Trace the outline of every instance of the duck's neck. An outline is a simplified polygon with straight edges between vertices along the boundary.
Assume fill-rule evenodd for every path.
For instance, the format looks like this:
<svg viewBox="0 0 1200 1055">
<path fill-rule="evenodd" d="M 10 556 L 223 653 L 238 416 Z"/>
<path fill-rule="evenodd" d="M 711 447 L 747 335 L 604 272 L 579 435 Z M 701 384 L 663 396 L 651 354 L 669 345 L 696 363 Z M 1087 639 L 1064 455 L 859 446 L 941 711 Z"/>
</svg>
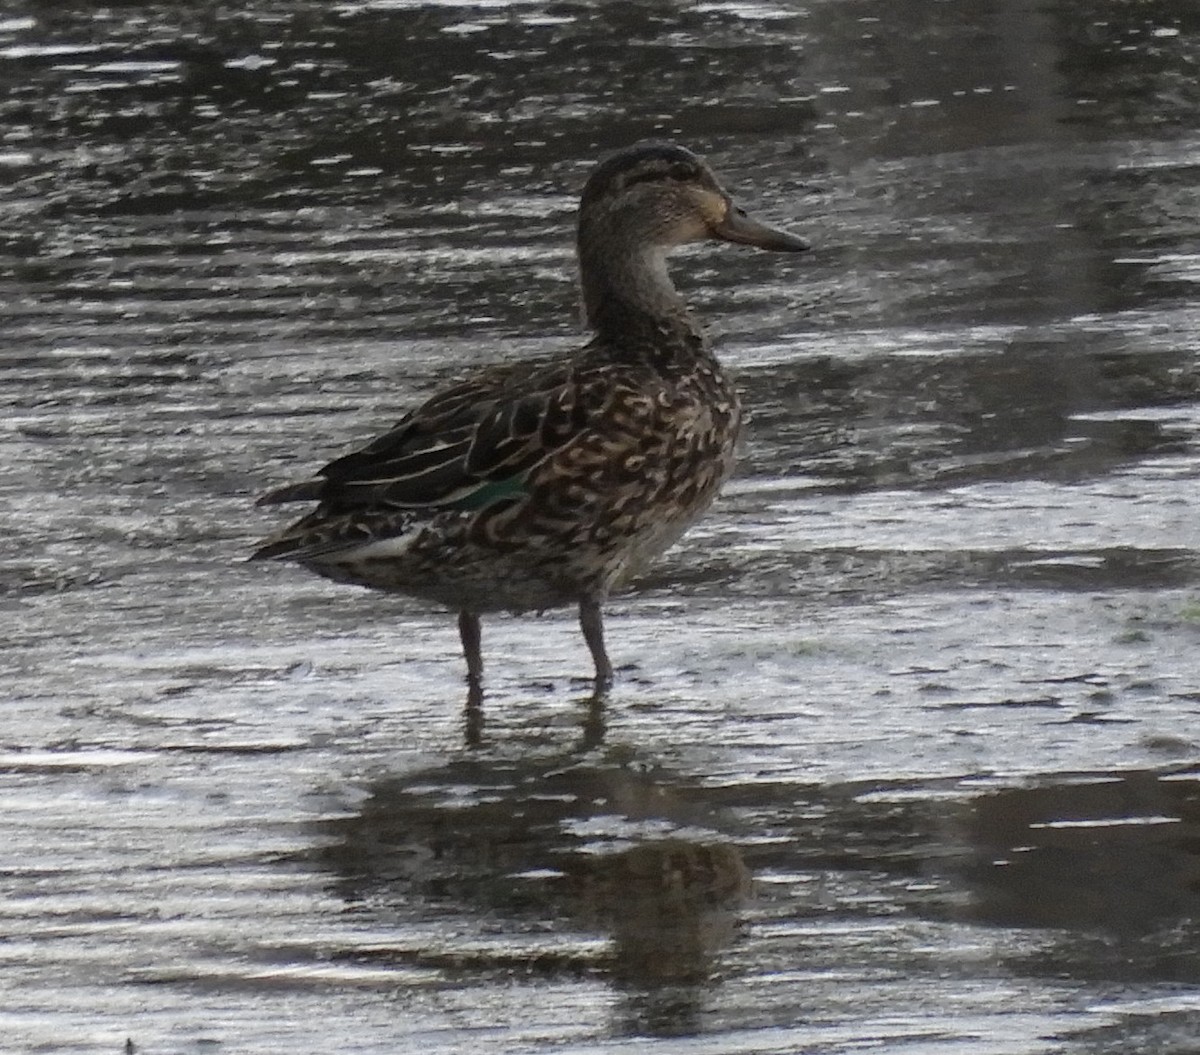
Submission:
<svg viewBox="0 0 1200 1055">
<path fill-rule="evenodd" d="M 581 237 L 579 243 L 580 278 L 586 322 L 602 339 L 618 347 L 641 338 L 698 347 L 702 345 L 702 332 L 672 282 L 666 267 L 666 253 L 661 247 L 627 243 L 609 238 L 598 240 Z"/>
</svg>

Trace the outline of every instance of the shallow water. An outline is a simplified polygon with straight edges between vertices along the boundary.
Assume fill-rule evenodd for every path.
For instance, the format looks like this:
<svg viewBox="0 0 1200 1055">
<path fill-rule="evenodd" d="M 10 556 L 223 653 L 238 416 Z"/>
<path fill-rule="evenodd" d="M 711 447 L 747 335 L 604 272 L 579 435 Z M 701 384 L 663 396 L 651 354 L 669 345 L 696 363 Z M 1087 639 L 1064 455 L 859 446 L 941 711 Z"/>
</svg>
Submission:
<svg viewBox="0 0 1200 1055">
<path fill-rule="evenodd" d="M 0 19 L 0 492 L 8 515 L 0 546 L 4 719 L 0 753 L 0 1031 L 15 1052 L 257 1052 L 538 1051 L 1029 1053 L 1193 1052 L 1199 1031 L 1200 532 L 1195 485 L 1200 472 L 1200 16 L 1191 3 L 702 3 L 292 3 L 12 5 Z M 597 154 L 647 135 L 675 137 L 706 153 L 750 208 L 808 234 L 816 249 L 798 260 L 717 247 L 681 255 L 675 273 L 737 372 L 753 417 L 739 474 L 719 506 L 607 618 L 619 683 L 603 716 L 587 714 L 585 650 L 569 612 L 484 623 L 489 692 L 479 746 L 466 746 L 457 637 L 447 615 L 239 559 L 273 523 L 251 499 L 373 434 L 462 367 L 578 342 L 570 244 L 574 197 Z"/>
</svg>

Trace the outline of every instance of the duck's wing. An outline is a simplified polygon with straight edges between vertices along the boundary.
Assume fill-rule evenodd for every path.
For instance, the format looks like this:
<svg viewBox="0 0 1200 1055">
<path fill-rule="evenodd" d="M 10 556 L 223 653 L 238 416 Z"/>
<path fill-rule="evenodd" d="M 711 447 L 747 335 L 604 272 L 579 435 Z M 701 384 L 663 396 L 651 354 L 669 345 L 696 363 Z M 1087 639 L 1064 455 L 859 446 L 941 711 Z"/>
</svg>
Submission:
<svg viewBox="0 0 1200 1055">
<path fill-rule="evenodd" d="M 601 386 L 572 360 L 546 360 L 495 366 L 478 373 L 434 396 L 368 445 L 325 466 L 315 478 L 272 491 L 258 500 L 263 505 L 307 500 L 321 503 L 313 518 L 329 519 L 368 510 L 376 512 L 481 508 L 497 499 L 518 494 L 529 471 L 585 429 L 607 400 Z"/>
</svg>

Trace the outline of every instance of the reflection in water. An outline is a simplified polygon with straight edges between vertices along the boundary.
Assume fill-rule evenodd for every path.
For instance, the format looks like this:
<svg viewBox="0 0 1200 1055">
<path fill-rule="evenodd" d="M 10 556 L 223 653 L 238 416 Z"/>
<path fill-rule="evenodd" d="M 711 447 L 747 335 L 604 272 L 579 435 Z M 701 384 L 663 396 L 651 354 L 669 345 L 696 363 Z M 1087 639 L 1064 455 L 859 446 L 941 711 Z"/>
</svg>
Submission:
<svg viewBox="0 0 1200 1055">
<path fill-rule="evenodd" d="M 601 971 L 623 991 L 624 1029 L 658 1034 L 694 1031 L 707 984 L 718 976 L 721 952 L 736 938 L 739 909 L 750 893 L 749 875 L 739 850 L 708 827 L 720 820 L 722 808 L 694 784 L 635 763 L 586 763 L 567 758 L 504 760 L 477 757 L 441 768 L 375 783 L 357 815 L 328 828 L 336 840 L 326 853 L 325 863 L 339 872 L 342 895 L 377 912 L 447 920 L 446 947 L 423 950 L 422 963 L 474 970 Z M 509 950 L 498 958 L 485 948 L 467 956 L 452 949 L 463 913 L 493 921 L 503 916 L 506 928 L 540 936 L 550 926 L 564 949 L 556 955 L 537 943 L 524 961 Z M 608 931 L 611 939 L 606 953 L 570 952 L 579 927 Z"/>
<path fill-rule="evenodd" d="M 329 826 L 335 841 L 323 857 L 344 897 L 384 920 L 446 926 L 445 936 L 422 949 L 420 963 L 464 972 L 600 972 L 618 988 L 621 1031 L 666 1035 L 701 1031 L 712 985 L 724 978 L 766 974 L 801 959 L 820 971 L 824 956 L 812 927 L 832 923 L 861 933 L 860 942 L 893 941 L 871 921 L 921 919 L 943 927 L 1045 929 L 1045 940 L 996 953 L 1014 969 L 1053 976 L 1200 980 L 1200 953 L 1190 939 L 1200 918 L 1200 782 L 1195 773 L 1080 774 L 1059 780 L 993 788 L 977 780 L 806 787 L 794 785 L 712 786 L 637 762 L 476 758 L 375 783 L 357 815 Z M 501 955 L 489 946 L 460 947 L 468 917 L 536 940 L 523 955 L 521 938 L 507 942 Z M 924 971 L 925 951 L 900 945 L 880 953 L 899 970 Z M 606 930 L 610 941 L 602 955 L 581 942 L 580 928 Z M 763 898 L 749 901 L 751 871 L 762 878 Z M 941 969 L 976 970 L 972 962 Z"/>
<path fill-rule="evenodd" d="M 580 910 L 608 923 L 613 933 L 613 975 L 621 981 L 642 986 L 704 981 L 712 974 L 713 955 L 732 941 L 737 920 L 733 911 L 749 892 L 749 877 L 739 852 L 729 844 L 676 839 L 648 841 L 583 865 L 578 857 L 565 869 L 576 880 Z"/>
<path fill-rule="evenodd" d="M 739 850 L 729 843 L 672 839 L 644 841 L 620 852 L 597 858 L 576 857 L 564 868 L 574 881 L 575 907 L 584 920 L 594 919 L 612 932 L 612 950 L 608 969 L 624 993 L 619 1008 L 623 1032 L 672 1035 L 700 1032 L 706 983 L 715 979 L 719 954 L 736 939 L 739 910 L 750 891 L 750 878 Z"/>
<path fill-rule="evenodd" d="M 1158 405 L 1187 400 L 1197 391 L 1192 350 L 1182 343 L 1157 351 L 1100 335 L 1060 334 L 1051 339 L 1004 331 L 977 345 L 974 356 L 947 360 L 924 337 L 918 347 L 896 347 L 853 362 L 831 358 L 806 358 L 742 372 L 748 403 L 755 408 L 756 442 L 743 466 L 742 474 L 784 478 L 802 473 L 819 485 L 808 493 L 847 492 L 893 487 L 940 489 L 978 480 L 1035 479 L 1082 482 L 1106 475 L 1144 458 L 1184 451 L 1190 438 L 1188 429 L 1128 410 L 1122 415 L 1096 416 L 1090 412 L 1113 407 L 1134 408 L 1151 397 Z"/>
<path fill-rule="evenodd" d="M 1048 928 L 1053 939 L 1023 967 L 1073 977 L 1200 979 L 1200 946 L 1194 943 L 1200 924 L 1200 776 L 1191 768 L 1177 773 L 1077 774 L 1055 781 L 1042 778 L 1023 786 L 978 790 L 978 782 L 823 788 L 802 794 L 799 813 L 818 818 L 811 824 L 773 829 L 773 835 L 787 834 L 788 842 L 745 855 L 751 868 L 773 872 L 882 873 L 891 877 L 883 883 L 897 909 L 929 918 L 1005 928 Z"/>
<path fill-rule="evenodd" d="M 593 691 L 581 703 L 582 712 L 578 750 L 587 751 L 602 746 L 607 728 L 607 696 Z M 486 716 L 482 686 L 477 682 L 469 683 L 462 721 L 464 745 L 469 748 L 479 748 L 485 744 Z"/>
<path fill-rule="evenodd" d="M 1123 938 L 1145 937 L 1156 930 L 1182 923 L 1200 924 L 1200 787 L 1193 773 L 1180 780 L 1147 772 L 999 792 L 976 799 L 969 817 L 967 836 L 977 856 L 964 873 L 974 892 L 971 916 L 996 925 L 1094 929 Z"/>
</svg>

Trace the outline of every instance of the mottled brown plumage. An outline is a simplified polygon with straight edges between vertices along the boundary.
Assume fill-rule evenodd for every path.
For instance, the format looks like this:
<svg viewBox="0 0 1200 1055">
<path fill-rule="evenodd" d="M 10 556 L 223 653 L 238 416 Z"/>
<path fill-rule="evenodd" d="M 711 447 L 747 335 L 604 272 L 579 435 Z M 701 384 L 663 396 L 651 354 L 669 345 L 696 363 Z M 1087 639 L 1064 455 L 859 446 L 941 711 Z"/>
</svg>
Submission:
<svg viewBox="0 0 1200 1055">
<path fill-rule="evenodd" d="M 732 469 L 741 416 L 737 395 L 666 273 L 665 254 L 678 244 L 715 238 L 791 252 L 807 248 L 799 238 L 753 221 L 735 207 L 701 159 L 676 145 L 648 144 L 613 155 L 594 170 L 581 199 L 578 245 L 585 314 L 596 336 L 573 354 L 491 365 L 436 395 L 371 444 L 324 467 L 316 478 L 270 492 L 259 504 L 317 500 L 316 510 L 262 543 L 253 558 L 295 561 L 328 578 L 416 596 L 456 609 L 474 697 L 480 686 L 479 614 L 502 609 L 522 611 L 576 603 L 596 668 L 597 694 L 611 682 L 611 670 L 603 643 L 600 604 L 672 543 L 707 509 Z"/>
</svg>

